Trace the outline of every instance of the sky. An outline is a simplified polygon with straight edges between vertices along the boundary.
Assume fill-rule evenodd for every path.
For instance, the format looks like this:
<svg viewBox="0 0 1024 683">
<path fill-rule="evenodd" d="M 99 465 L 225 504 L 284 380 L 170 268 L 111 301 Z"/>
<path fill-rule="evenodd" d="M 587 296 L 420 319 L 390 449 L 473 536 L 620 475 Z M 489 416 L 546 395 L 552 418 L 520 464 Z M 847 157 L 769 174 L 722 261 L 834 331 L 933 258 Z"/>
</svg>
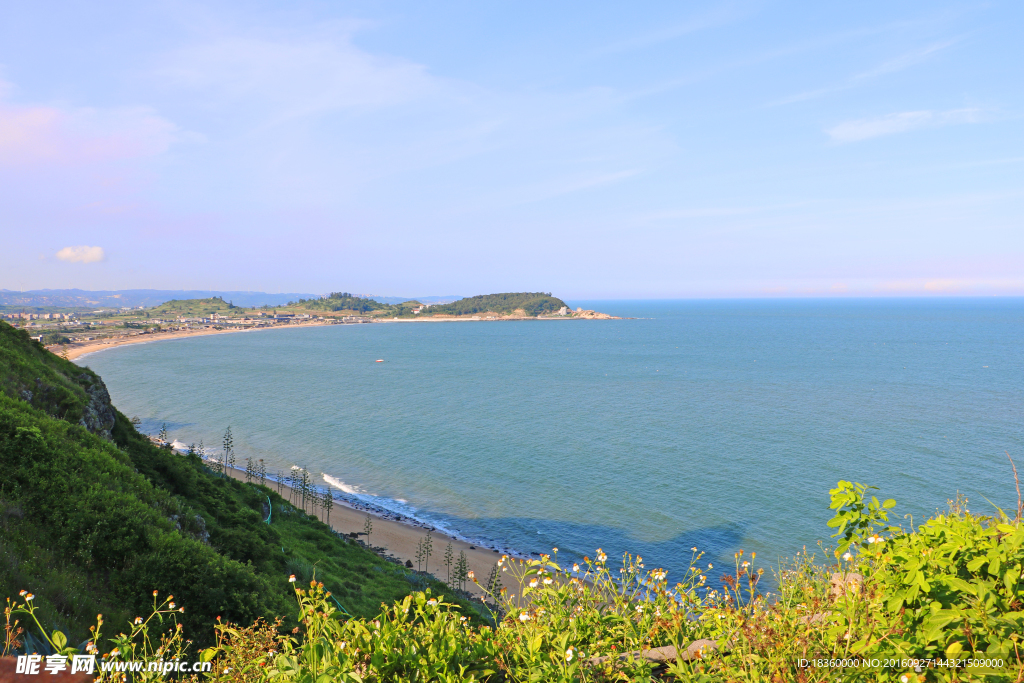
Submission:
<svg viewBox="0 0 1024 683">
<path fill-rule="evenodd" d="M 470 295 L 504 291 L 547 291 L 573 299 L 807 296 L 1024 295 L 1024 4 L 1017 2 L 515 2 L 119 2 L 0 2 L 0 288 L 193 289 Z"/>
</svg>

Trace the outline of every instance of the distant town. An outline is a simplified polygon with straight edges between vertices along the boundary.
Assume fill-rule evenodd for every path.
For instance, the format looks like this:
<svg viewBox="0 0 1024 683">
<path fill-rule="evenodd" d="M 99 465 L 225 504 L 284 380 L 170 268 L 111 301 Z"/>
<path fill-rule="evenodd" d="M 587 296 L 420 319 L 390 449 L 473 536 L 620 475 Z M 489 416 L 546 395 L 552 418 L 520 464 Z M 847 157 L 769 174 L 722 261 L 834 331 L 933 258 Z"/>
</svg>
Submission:
<svg viewBox="0 0 1024 683">
<path fill-rule="evenodd" d="M 30 332 L 32 338 L 47 345 L 71 344 L 107 338 L 121 338 L 160 332 L 259 328 L 298 323 L 353 324 L 375 322 L 372 318 L 358 315 L 328 316 L 280 312 L 259 312 L 239 317 L 231 317 L 215 313 L 208 316 L 152 317 L 139 315 L 141 310 L 121 309 L 116 311 L 100 310 L 89 313 L 3 313 L 0 317 Z"/>
<path fill-rule="evenodd" d="M 198 299 L 171 300 L 154 306 L 82 308 L 62 309 L 51 306 L 13 310 L 11 305 L 0 308 L 0 317 L 28 332 L 30 336 L 51 349 L 100 342 L 124 343 L 131 337 L 143 335 L 240 330 L 288 325 L 318 325 L 359 324 L 423 319 L 506 320 L 549 318 L 571 318 L 592 319 L 612 317 L 595 311 L 574 310 L 560 300 L 546 293 L 519 293 L 484 295 L 443 303 L 423 303 L 415 300 L 389 304 L 345 293 L 335 293 L 325 296 L 291 301 L 284 305 L 253 308 L 237 306 L 220 296 Z"/>
</svg>

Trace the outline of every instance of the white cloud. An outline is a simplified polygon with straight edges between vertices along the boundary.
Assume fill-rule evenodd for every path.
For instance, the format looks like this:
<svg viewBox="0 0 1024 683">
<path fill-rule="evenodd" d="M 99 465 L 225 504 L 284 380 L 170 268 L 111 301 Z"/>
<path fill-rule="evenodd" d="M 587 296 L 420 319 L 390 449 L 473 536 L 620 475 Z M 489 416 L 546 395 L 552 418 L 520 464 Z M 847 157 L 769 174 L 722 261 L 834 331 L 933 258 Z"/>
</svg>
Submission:
<svg viewBox="0 0 1024 683">
<path fill-rule="evenodd" d="M 93 263 L 102 261 L 106 258 L 103 248 L 98 246 L 70 246 L 62 249 L 56 253 L 56 257 L 63 261 L 74 263 Z"/>
<path fill-rule="evenodd" d="M 936 127 L 957 124 L 978 122 L 980 118 L 980 110 L 974 107 L 943 112 L 937 112 L 928 110 L 894 113 L 882 117 L 845 121 L 825 131 L 835 142 L 846 143 L 864 140 L 876 137 L 904 132 L 923 127 Z"/>
</svg>

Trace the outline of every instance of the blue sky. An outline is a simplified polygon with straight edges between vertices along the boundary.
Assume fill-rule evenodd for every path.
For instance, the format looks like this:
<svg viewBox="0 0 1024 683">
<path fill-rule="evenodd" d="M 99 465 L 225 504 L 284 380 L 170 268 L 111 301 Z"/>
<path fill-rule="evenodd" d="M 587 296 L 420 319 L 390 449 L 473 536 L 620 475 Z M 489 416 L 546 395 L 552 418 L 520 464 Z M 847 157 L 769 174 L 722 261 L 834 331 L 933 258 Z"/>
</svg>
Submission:
<svg viewBox="0 0 1024 683">
<path fill-rule="evenodd" d="M 1024 5 L 1017 2 L 704 3 L 396 2 L 64 2 L 60 6 L 0 0 L 0 288 L 170 288 L 414 294 L 541 290 L 572 298 L 1024 294 Z"/>
</svg>

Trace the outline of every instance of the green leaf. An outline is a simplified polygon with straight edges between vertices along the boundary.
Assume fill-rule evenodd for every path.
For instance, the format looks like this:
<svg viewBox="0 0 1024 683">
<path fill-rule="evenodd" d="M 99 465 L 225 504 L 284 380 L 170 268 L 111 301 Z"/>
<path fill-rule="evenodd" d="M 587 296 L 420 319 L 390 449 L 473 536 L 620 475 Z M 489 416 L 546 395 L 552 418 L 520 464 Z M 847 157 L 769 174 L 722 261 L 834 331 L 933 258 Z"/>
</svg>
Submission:
<svg viewBox="0 0 1024 683">
<path fill-rule="evenodd" d="M 52 635 L 51 639 L 53 644 L 58 651 L 63 650 L 67 644 L 67 639 L 65 635 L 61 632 L 55 630 Z"/>
<path fill-rule="evenodd" d="M 896 503 L 897 502 L 893 499 L 887 499 L 882 503 L 883 508 L 888 509 L 895 507 Z"/>
</svg>

